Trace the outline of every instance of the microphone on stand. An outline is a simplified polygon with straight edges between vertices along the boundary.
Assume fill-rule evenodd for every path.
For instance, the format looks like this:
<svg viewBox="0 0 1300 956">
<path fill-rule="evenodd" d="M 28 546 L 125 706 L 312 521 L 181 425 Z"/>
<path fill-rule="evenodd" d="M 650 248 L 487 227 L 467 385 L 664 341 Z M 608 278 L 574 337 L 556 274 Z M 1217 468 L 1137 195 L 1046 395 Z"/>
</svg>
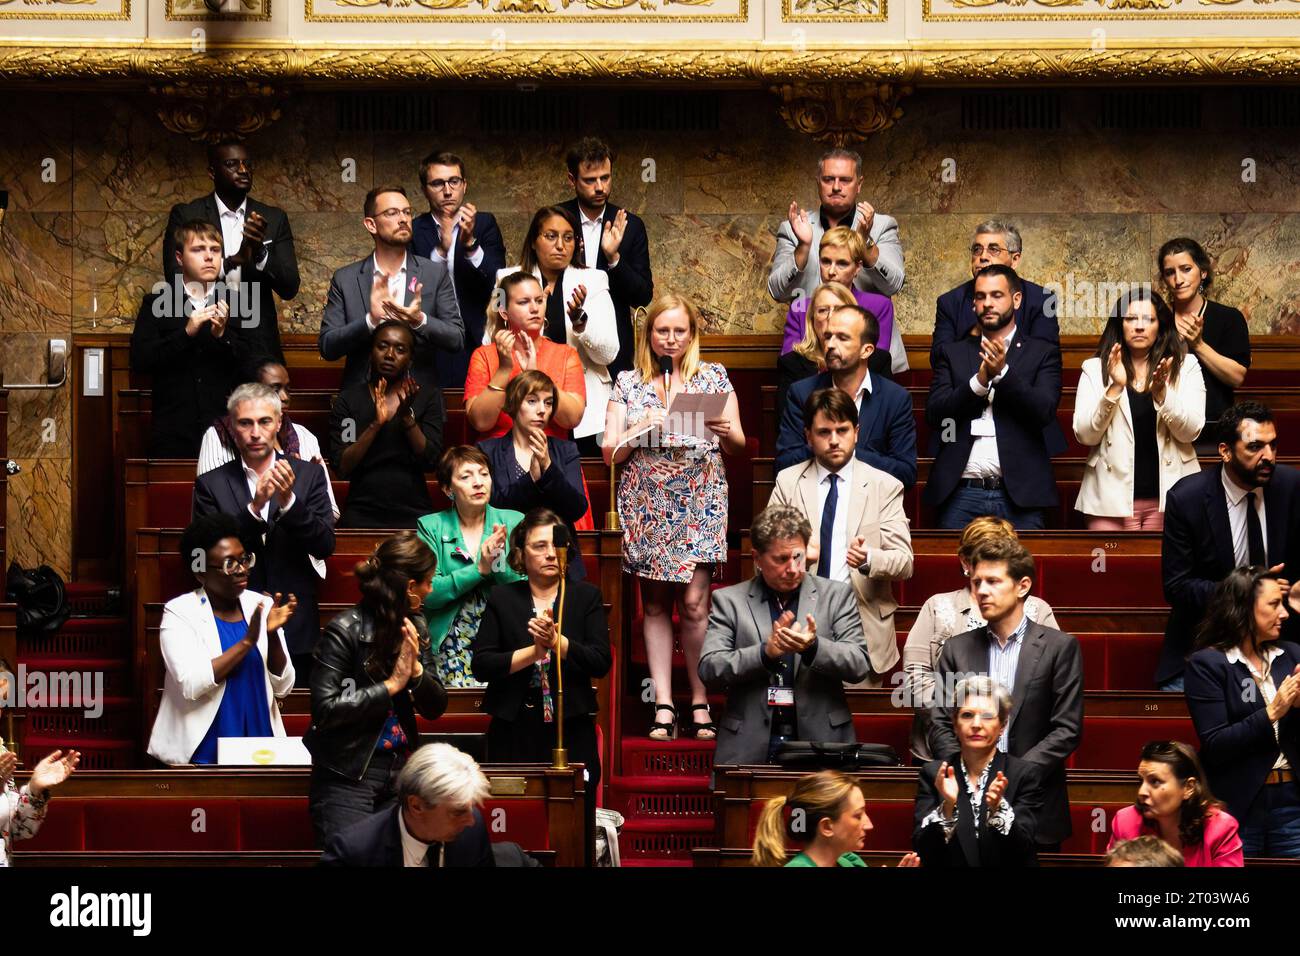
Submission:
<svg viewBox="0 0 1300 956">
<path fill-rule="evenodd" d="M 558 638 L 562 636 L 568 559 L 571 542 L 568 526 L 562 524 L 552 525 L 552 542 L 555 547 L 560 570 L 559 588 L 557 600 L 559 610 L 556 625 L 557 644 L 555 650 L 556 688 L 556 746 L 553 750 L 552 769 L 568 769 L 567 750 L 564 741 L 564 704 L 563 663 L 560 653 Z"/>
<path fill-rule="evenodd" d="M 672 369 L 672 357 L 661 354 L 658 358 L 659 367 L 664 379 L 664 395 L 665 409 L 666 411 L 669 403 L 669 397 Z"/>
</svg>

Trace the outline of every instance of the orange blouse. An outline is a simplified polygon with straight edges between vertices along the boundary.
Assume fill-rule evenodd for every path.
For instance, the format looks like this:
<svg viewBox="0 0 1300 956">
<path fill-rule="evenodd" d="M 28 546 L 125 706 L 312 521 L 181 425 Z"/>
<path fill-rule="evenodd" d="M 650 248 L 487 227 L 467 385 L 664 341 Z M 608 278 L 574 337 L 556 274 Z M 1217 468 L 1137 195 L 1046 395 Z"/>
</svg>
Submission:
<svg viewBox="0 0 1300 956">
<path fill-rule="evenodd" d="M 571 346 L 554 342 L 544 337 L 535 340 L 537 352 L 537 368 L 548 375 L 560 390 L 580 396 L 586 402 L 584 371 L 579 353 Z M 467 407 L 472 399 L 483 392 L 499 366 L 499 356 L 495 344 L 484 344 L 475 349 L 470 359 L 464 390 L 464 401 Z M 495 438 L 508 433 L 512 427 L 513 419 L 502 410 L 493 429 L 481 434 L 481 438 Z M 571 429 L 557 427 L 553 421 L 546 429 L 546 434 L 559 438 L 571 438 Z M 521 373 L 517 365 L 509 377 L 513 379 Z"/>
</svg>

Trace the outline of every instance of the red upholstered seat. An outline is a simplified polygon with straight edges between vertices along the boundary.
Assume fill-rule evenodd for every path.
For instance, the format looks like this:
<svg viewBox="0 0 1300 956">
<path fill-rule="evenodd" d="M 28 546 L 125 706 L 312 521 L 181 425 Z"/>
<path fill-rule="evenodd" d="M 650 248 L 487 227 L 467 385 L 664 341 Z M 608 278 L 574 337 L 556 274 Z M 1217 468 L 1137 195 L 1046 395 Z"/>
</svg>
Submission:
<svg viewBox="0 0 1300 956">
<path fill-rule="evenodd" d="M 498 800 L 488 798 L 481 810 L 491 838 L 494 842 L 508 841 L 517 843 L 526 850 L 542 850 L 550 848 L 548 821 L 544 799 Z"/>
<path fill-rule="evenodd" d="M 240 799 L 240 850 L 310 850 L 314 848 L 314 838 L 307 797 L 270 798 L 260 797 Z"/>
<path fill-rule="evenodd" d="M 1153 676 L 1163 640 L 1162 633 L 1081 633 L 1076 635 L 1081 645 L 1085 675 L 1085 690 L 1154 690 Z"/>
<path fill-rule="evenodd" d="M 14 848 L 23 851 L 80 851 L 85 849 L 83 808 L 86 801 L 80 798 L 58 797 L 38 832 L 34 837 L 15 843 Z"/>
<path fill-rule="evenodd" d="M 884 744 L 893 747 L 900 760 L 908 762 L 910 734 L 913 717 L 911 710 L 905 710 L 895 714 L 857 714 L 853 716 L 854 727 L 858 742 Z"/>
<path fill-rule="evenodd" d="M 1135 771 L 1142 746 L 1152 740 L 1179 740 L 1196 747 L 1199 742 L 1190 718 L 1161 718 L 1094 717 L 1085 719 L 1081 742 L 1067 765 L 1072 768 Z"/>
<path fill-rule="evenodd" d="M 1098 804 L 1094 806 L 1082 804 L 1072 804 L 1070 810 L 1072 835 L 1062 843 L 1061 853 L 1104 853 L 1110 838 L 1110 823 L 1115 813 L 1128 804 Z"/>
<path fill-rule="evenodd" d="M 194 851 L 239 850 L 239 801 L 231 798 L 100 798 L 85 801 L 83 810 L 85 851 L 121 851 L 126 850 L 159 851 L 167 850 Z"/>
<path fill-rule="evenodd" d="M 1163 603 L 1160 561 L 1160 555 L 1127 555 L 1105 554 L 1105 572 L 1092 570 L 1099 558 L 1089 555 L 1052 555 L 1038 559 L 1040 593 L 1052 606 L 1087 607 L 1102 605 L 1113 607 L 1144 607 Z"/>
</svg>

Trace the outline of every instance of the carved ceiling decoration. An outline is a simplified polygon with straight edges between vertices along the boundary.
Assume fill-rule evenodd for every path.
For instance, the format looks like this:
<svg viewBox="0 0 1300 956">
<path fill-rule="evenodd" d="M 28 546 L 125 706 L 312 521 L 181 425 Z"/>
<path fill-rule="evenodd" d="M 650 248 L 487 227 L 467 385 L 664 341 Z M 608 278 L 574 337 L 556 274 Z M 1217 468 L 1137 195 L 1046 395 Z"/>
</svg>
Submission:
<svg viewBox="0 0 1300 956">
<path fill-rule="evenodd" d="M 150 92 L 158 99 L 157 114 L 164 127 L 173 132 L 184 135 L 197 142 L 210 143 L 229 137 L 242 139 L 280 118 L 284 92 L 268 85 L 251 82 L 228 81 L 200 82 L 176 81 L 150 86 Z"/>
<path fill-rule="evenodd" d="M 924 22 L 1022 21 L 1026 22 L 1136 20 L 1245 20 L 1300 19 L 1300 2 L 1296 0 L 923 0 L 922 17 Z"/>
<path fill-rule="evenodd" d="M 892 126 L 903 114 L 899 101 L 912 92 L 912 87 L 883 83 L 850 83 L 796 82 L 775 87 L 771 90 L 782 100 L 778 112 L 791 129 L 837 147 L 843 147 L 864 141 L 871 135 Z"/>
</svg>

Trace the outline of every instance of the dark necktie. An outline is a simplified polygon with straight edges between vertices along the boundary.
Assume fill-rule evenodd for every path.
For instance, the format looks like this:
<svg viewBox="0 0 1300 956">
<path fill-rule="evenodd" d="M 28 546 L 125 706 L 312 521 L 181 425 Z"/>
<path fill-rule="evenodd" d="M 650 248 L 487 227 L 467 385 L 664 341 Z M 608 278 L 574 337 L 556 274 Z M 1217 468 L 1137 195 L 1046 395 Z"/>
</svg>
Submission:
<svg viewBox="0 0 1300 956">
<path fill-rule="evenodd" d="M 823 509 L 820 526 L 819 540 L 820 546 L 817 575 L 822 577 L 829 578 L 831 574 L 831 551 L 836 509 L 838 497 L 837 487 L 838 475 L 833 473 L 829 475 L 830 486 Z"/>
<path fill-rule="evenodd" d="M 1246 495 L 1245 500 L 1247 506 L 1246 523 L 1247 527 L 1248 563 L 1253 566 L 1266 566 L 1267 562 L 1261 526 L 1256 506 L 1256 492 L 1251 491 Z"/>
</svg>

